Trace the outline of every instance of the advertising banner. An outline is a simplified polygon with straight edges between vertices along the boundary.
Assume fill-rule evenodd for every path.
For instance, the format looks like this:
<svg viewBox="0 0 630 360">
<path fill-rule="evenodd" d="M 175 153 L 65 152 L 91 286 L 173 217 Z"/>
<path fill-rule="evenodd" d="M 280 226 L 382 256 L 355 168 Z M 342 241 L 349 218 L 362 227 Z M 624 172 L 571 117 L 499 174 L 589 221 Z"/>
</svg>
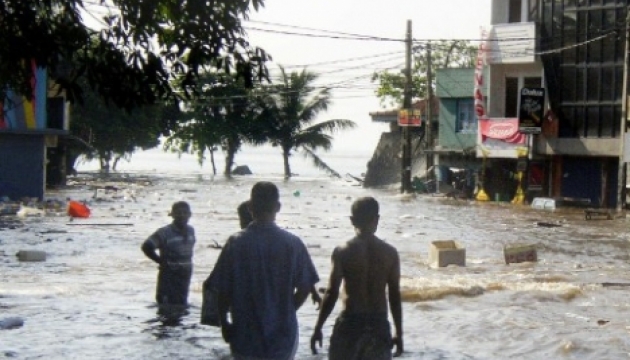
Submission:
<svg viewBox="0 0 630 360">
<path fill-rule="evenodd" d="M 485 156 L 491 158 L 513 158 L 515 159 L 519 157 L 519 151 L 527 148 L 527 135 L 520 132 L 518 127 L 519 123 L 517 118 L 481 118 L 479 122 L 478 133 L 478 145 L 477 157 Z"/>
<path fill-rule="evenodd" d="M 398 126 L 405 127 L 409 126 L 413 127 L 417 127 L 421 126 L 421 114 L 420 110 L 400 110 L 398 116 Z"/>
<path fill-rule="evenodd" d="M 519 131 L 522 133 L 539 134 L 541 131 L 542 123 L 544 116 L 544 110 L 545 88 L 522 88 L 520 93 L 519 124 Z"/>
</svg>

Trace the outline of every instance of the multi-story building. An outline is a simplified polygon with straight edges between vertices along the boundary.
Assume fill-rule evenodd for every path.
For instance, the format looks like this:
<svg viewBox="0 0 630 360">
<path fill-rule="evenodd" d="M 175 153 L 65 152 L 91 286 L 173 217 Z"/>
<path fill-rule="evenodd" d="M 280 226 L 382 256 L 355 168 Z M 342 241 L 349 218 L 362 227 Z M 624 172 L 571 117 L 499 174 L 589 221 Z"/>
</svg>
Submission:
<svg viewBox="0 0 630 360">
<path fill-rule="evenodd" d="M 554 197 L 586 199 L 593 206 L 616 207 L 619 199 L 618 180 L 624 172 L 620 170 L 626 124 L 622 114 L 623 85 L 627 72 L 624 66 L 626 15 L 629 0 L 492 0 L 492 27 L 487 41 L 488 91 L 486 97 L 488 118 L 516 119 L 519 106 L 519 91 L 525 87 L 543 87 L 546 91 L 545 115 L 541 125 L 542 131 L 526 141 L 529 152 L 528 182 L 530 193 Z M 517 158 L 522 149 L 517 148 L 494 156 L 508 158 Z"/>
</svg>

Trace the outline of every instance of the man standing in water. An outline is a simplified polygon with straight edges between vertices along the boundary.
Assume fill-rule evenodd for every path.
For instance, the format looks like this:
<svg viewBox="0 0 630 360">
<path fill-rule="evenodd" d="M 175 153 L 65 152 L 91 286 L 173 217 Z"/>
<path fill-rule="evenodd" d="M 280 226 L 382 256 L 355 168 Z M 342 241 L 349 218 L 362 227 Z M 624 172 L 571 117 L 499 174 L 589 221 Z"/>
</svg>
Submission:
<svg viewBox="0 0 630 360">
<path fill-rule="evenodd" d="M 351 220 L 357 235 L 344 245 L 336 248 L 332 255 L 332 269 L 327 290 L 324 296 L 322 307 L 311 340 L 311 350 L 316 354 L 316 344 L 322 345 L 322 327 L 333 309 L 338 298 L 340 285 L 343 279 L 346 296 L 344 309 L 336 320 L 330 342 L 329 359 L 333 360 L 354 359 L 379 360 L 392 358 L 391 350 L 392 344 L 397 347 L 394 356 L 402 355 L 403 348 L 402 312 L 400 290 L 400 264 L 397 249 L 375 236 L 379 219 L 379 204 L 373 197 L 364 197 L 353 202 Z M 388 291 L 389 304 L 397 335 L 392 339 L 387 314 L 387 304 L 386 287 Z"/>
<path fill-rule="evenodd" d="M 294 358 L 298 343 L 297 311 L 306 299 L 312 286 L 320 280 L 305 246 L 298 237 L 278 227 L 275 223 L 276 215 L 280 209 L 278 188 L 270 182 L 258 182 L 252 188 L 249 203 L 249 208 L 254 221 L 243 230 L 231 236 L 226 243 L 214 268 L 217 284 L 220 323 L 224 340 L 229 343 L 235 360 L 245 359 L 270 360 L 289 360 Z M 228 321 L 228 310 L 232 321 Z"/>
<path fill-rule="evenodd" d="M 172 223 L 159 229 L 146 239 L 142 246 L 142 250 L 147 257 L 159 264 L 156 298 L 158 305 L 167 305 L 186 306 L 187 302 L 192 271 L 192 263 L 193 251 L 196 239 L 194 229 L 188 223 L 191 216 L 191 209 L 187 202 L 182 201 L 172 204 L 170 215 L 173 219 Z M 159 256 L 155 251 L 159 249 Z"/>
</svg>

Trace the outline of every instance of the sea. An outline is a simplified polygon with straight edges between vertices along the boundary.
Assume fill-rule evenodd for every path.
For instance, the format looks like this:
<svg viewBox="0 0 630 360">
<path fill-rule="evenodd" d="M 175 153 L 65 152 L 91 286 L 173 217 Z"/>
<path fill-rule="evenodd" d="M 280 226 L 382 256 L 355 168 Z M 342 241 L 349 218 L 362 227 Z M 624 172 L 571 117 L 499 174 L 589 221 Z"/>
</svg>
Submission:
<svg viewBox="0 0 630 360">
<path fill-rule="evenodd" d="M 23 326 L 0 330 L 0 357 L 23 359 L 230 359 L 229 349 L 218 328 L 199 324 L 202 287 L 229 235 L 238 229 L 237 207 L 258 180 L 272 181 L 280 187 L 282 207 L 276 222 L 302 238 L 321 277 L 318 288 L 325 288 L 331 268 L 329 259 L 334 248 L 355 235 L 349 219 L 351 202 L 362 196 L 373 196 L 380 202 L 380 222 L 377 235 L 397 248 L 401 259 L 404 342 L 406 359 L 630 359 L 630 221 L 622 214 L 611 220 L 599 216 L 587 221 L 581 209 L 536 210 L 526 205 L 461 200 L 432 195 L 400 194 L 397 186 L 374 189 L 363 188 L 358 180 L 366 170 L 371 152 L 322 153 L 322 159 L 343 176 L 336 179 L 317 169 L 297 153 L 290 160 L 295 177 L 284 180 L 281 154 L 274 148 L 251 148 L 237 154 L 236 163 L 251 168 L 253 175 L 224 178 L 221 159 L 217 159 L 218 175 L 214 175 L 208 158 L 201 167 L 196 158 L 152 150 L 135 154 L 129 162 L 121 162 L 117 171 L 102 175 L 94 162 L 82 162 L 66 188 L 49 190 L 45 196 L 51 201 L 82 200 L 92 209 L 89 219 L 70 219 L 62 208 L 42 216 L 0 216 L 0 319 L 20 318 Z M 139 246 L 154 230 L 169 223 L 168 211 L 173 201 L 188 200 L 194 212 L 190 222 L 197 234 L 189 312 L 177 324 L 161 322 L 154 301 L 157 267 L 143 255 Z M 319 312 L 309 300 L 298 312 L 300 342 L 296 359 L 326 359 L 333 323 L 342 306 L 339 301 L 324 327 L 324 346 L 316 356 L 310 352 L 310 338 Z M 452 241 L 462 264 L 437 268 L 430 255 L 442 241 Z M 505 264 L 505 250 L 519 246 L 536 249 L 536 261 Z M 44 262 L 20 262 L 15 255 L 20 250 L 44 250 L 48 256 Z"/>
</svg>

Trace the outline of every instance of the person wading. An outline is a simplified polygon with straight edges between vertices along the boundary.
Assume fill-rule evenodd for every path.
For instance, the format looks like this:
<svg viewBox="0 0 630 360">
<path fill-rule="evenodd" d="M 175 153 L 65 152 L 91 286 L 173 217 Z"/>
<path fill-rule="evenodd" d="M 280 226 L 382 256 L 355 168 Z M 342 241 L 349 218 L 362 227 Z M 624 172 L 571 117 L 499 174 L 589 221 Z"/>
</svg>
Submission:
<svg viewBox="0 0 630 360">
<path fill-rule="evenodd" d="M 141 248 L 145 255 L 159 265 L 156 295 L 156 301 L 163 310 L 168 306 L 176 306 L 186 307 L 188 303 L 188 296 L 193 267 L 192 262 L 194 245 L 196 241 L 194 228 L 188 224 L 192 212 L 188 203 L 181 201 L 173 204 L 171 210 L 170 215 L 173 219 L 172 223 L 157 230 L 144 241 Z"/>
<path fill-rule="evenodd" d="M 335 248 L 332 255 L 332 267 L 329 283 L 311 340 L 311 348 L 314 354 L 318 353 L 316 345 L 322 346 L 322 327 L 333 309 L 338 298 L 340 285 L 344 281 L 345 301 L 344 308 L 335 323 L 330 341 L 329 360 L 379 360 L 392 358 L 391 347 L 396 346 L 395 356 L 401 355 L 403 351 L 402 311 L 400 289 L 400 264 L 397 249 L 375 236 L 379 219 L 379 204 L 373 197 L 364 197 L 353 202 L 351 220 L 357 235 L 342 246 Z M 391 335 L 387 312 L 387 298 L 394 323 L 396 333 L 393 339 Z"/>
<path fill-rule="evenodd" d="M 293 359 L 297 350 L 298 334 L 297 311 L 307 298 L 310 290 L 319 278 L 304 243 L 296 236 L 278 227 L 275 223 L 276 216 L 280 209 L 279 194 L 278 188 L 271 182 L 257 182 L 252 189 L 248 207 L 254 220 L 246 228 L 230 237 L 223 248 L 213 271 L 217 285 L 220 324 L 224 340 L 229 343 L 235 360 L 253 359 L 280 360 Z M 227 320 L 229 310 L 231 322 Z"/>
</svg>

